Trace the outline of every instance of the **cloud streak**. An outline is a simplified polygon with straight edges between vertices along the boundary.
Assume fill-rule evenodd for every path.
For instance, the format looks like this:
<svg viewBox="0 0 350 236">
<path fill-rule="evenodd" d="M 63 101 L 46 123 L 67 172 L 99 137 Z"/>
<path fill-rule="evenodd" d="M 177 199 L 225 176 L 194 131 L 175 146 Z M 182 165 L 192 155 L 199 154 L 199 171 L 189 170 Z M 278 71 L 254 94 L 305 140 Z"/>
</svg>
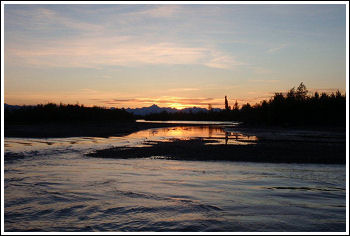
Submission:
<svg viewBox="0 0 350 236">
<path fill-rule="evenodd" d="M 234 58 L 219 51 L 213 48 L 183 46 L 172 43 L 154 43 L 136 42 L 130 37 L 121 36 L 121 37 L 83 39 L 66 41 L 67 42 L 57 41 L 43 42 L 43 44 L 28 45 L 22 46 L 10 44 L 4 55 L 10 60 L 31 66 L 64 67 L 99 68 L 105 66 L 124 66 L 133 67 L 143 65 L 200 65 L 212 68 L 227 69 L 240 65 L 244 65 L 244 63 L 239 62 Z"/>
<path fill-rule="evenodd" d="M 271 48 L 267 50 L 268 51 L 266 52 L 271 54 L 279 51 L 287 47 L 289 45 L 287 44 L 282 44 L 276 47 Z"/>
<path fill-rule="evenodd" d="M 207 104 L 218 105 L 222 105 L 223 103 L 223 99 L 207 98 L 194 98 L 178 97 L 162 96 L 164 97 L 154 98 L 128 98 L 106 99 L 97 99 L 101 103 L 105 104 L 119 106 L 117 105 L 126 106 L 134 106 L 138 107 L 143 106 L 148 106 L 154 104 L 156 104 L 162 106 L 171 106 L 174 104 L 178 104 L 184 107 L 189 107 L 198 106 L 205 107 L 209 105 Z"/>
<path fill-rule="evenodd" d="M 117 66 L 136 67 L 142 65 L 198 65 L 218 69 L 230 69 L 246 64 L 237 59 L 236 56 L 219 49 L 215 43 L 209 45 L 205 43 L 196 44 L 189 40 L 177 40 L 166 35 L 160 35 L 156 33 L 164 30 L 168 33 L 169 29 L 156 23 L 141 27 L 144 21 L 150 18 L 154 21 L 180 16 L 184 9 L 179 5 L 154 5 L 150 6 L 140 5 L 132 11 L 121 12 L 117 14 L 107 13 L 106 17 L 99 17 L 94 21 L 76 15 L 66 13 L 60 8 L 44 7 L 39 5 L 39 7 L 30 7 L 16 8 L 6 11 L 6 29 L 15 40 L 6 40 L 6 62 L 38 67 L 59 67 L 100 68 L 104 66 Z M 177 36 L 186 25 L 179 24 L 173 29 Z M 75 13 L 79 14 L 79 8 L 73 8 Z M 67 31 L 68 35 L 64 36 L 63 32 Z M 46 35 L 42 39 L 41 35 Z M 182 38 L 187 38 L 184 34 Z"/>
<path fill-rule="evenodd" d="M 181 8 L 180 5 L 156 5 L 152 7 L 129 13 L 124 14 L 124 17 L 129 17 L 133 18 L 138 17 L 145 17 L 162 18 L 166 18 L 171 17 L 175 15 L 180 12 Z"/>
<path fill-rule="evenodd" d="M 201 89 L 197 88 L 172 88 L 174 89 L 170 89 L 167 91 L 174 92 L 189 92 L 198 91 Z"/>
<path fill-rule="evenodd" d="M 155 104 L 162 107 L 179 107 L 183 108 L 190 107 L 200 107 L 207 108 L 210 103 L 213 107 L 224 108 L 224 98 L 194 98 L 178 97 L 162 96 L 164 97 L 154 98 L 149 97 L 147 98 L 128 98 L 106 99 L 89 99 L 94 101 L 108 106 L 125 107 L 145 107 Z M 258 96 L 249 98 L 231 99 L 229 97 L 229 105 L 231 106 L 237 101 L 240 106 L 244 104 L 249 103 L 253 105 L 267 98 L 267 100 L 273 96 L 273 94 L 265 94 L 265 96 Z M 250 94 L 258 94 L 253 92 Z"/>
<path fill-rule="evenodd" d="M 245 100 L 260 95 L 265 91 L 285 90 L 292 84 L 298 85 L 304 79 L 307 86 L 316 87 L 345 88 L 345 7 L 325 5 L 319 6 L 256 6 L 205 4 L 73 4 L 4 4 L 4 54 L 6 97 L 26 102 L 31 101 L 35 102 L 50 98 L 56 101 L 71 102 L 79 101 L 89 105 L 93 101 L 100 105 L 104 105 L 101 101 L 122 105 L 149 105 L 153 103 L 181 103 L 206 107 L 209 102 L 214 106 L 223 106 L 223 96 Z M 201 100 L 187 100 L 186 96 L 192 97 L 199 96 Z M 99 91 L 79 90 L 82 86 Z M 211 97 L 219 99 L 204 100 Z M 112 99 L 120 97 L 120 101 Z M 158 101 L 155 96 L 161 96 Z M 139 98 L 134 101 L 129 98 Z"/>
<path fill-rule="evenodd" d="M 254 82 L 269 83 L 275 83 L 280 82 L 280 80 L 274 79 L 252 79 L 249 81 Z"/>
</svg>

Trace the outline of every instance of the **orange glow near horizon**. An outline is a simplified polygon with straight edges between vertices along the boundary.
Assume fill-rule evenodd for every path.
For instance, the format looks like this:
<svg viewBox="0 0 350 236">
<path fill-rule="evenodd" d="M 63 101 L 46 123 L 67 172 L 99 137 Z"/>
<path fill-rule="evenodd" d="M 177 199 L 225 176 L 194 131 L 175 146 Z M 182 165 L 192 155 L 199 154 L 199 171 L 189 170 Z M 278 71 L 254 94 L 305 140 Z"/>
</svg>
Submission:
<svg viewBox="0 0 350 236">
<path fill-rule="evenodd" d="M 335 91 L 339 89 L 342 94 L 346 92 L 346 6 L 342 4 L 317 4 L 299 5 L 277 4 L 273 6 L 256 4 L 252 6 L 236 4 L 197 4 L 193 5 L 181 4 L 135 4 L 130 5 L 118 4 L 87 4 L 83 6 L 78 4 L 4 4 L 4 38 L 2 54 L 4 94 L 4 103 L 11 105 L 32 105 L 52 103 L 59 104 L 81 104 L 88 107 L 95 106 L 110 108 L 137 108 L 153 106 L 168 107 L 179 109 L 194 107 L 203 108 L 225 108 L 224 97 L 227 95 L 229 106 L 233 106 L 237 100 L 240 107 L 247 103 L 254 105 L 264 100 L 268 100 L 277 92 L 284 93 L 303 82 L 309 91 Z M 314 20 L 310 21 L 310 11 Z"/>
<path fill-rule="evenodd" d="M 172 103 L 168 105 L 170 106 L 168 107 L 174 108 L 179 110 L 182 109 L 191 107 L 195 107 L 197 105 L 193 105 L 192 103 L 192 105 L 177 103 Z"/>
<path fill-rule="evenodd" d="M 113 107 L 118 108 L 135 108 L 148 107 L 154 104 L 160 107 L 169 107 L 179 109 L 190 108 L 195 107 L 208 109 L 210 103 L 212 108 L 224 108 L 224 96 L 218 98 L 216 97 L 206 97 L 200 96 L 196 97 L 174 96 L 144 97 L 134 97 L 133 94 L 126 96 L 122 94 L 85 89 L 81 89 L 75 93 L 71 92 L 45 93 L 40 94 L 36 93 L 28 94 L 30 93 L 13 93 L 5 92 L 5 103 L 12 105 L 32 105 L 52 103 L 59 104 L 79 104 L 88 107 L 96 106 L 109 108 Z M 255 94 L 242 98 L 234 97 L 227 93 L 230 107 L 237 101 L 240 106 L 247 103 L 253 105 L 265 99 L 267 100 L 271 98 L 273 94 L 264 94 L 264 97 L 255 97 Z M 235 91 L 230 93 L 236 93 Z"/>
<path fill-rule="evenodd" d="M 5 103 L 11 105 L 32 105 L 54 103 L 59 105 L 61 103 L 65 105 L 70 104 L 78 104 L 87 107 L 91 107 L 95 106 L 109 108 L 135 108 L 148 107 L 155 104 L 159 107 L 168 107 L 180 110 L 186 108 L 191 108 L 195 107 L 208 109 L 210 104 L 212 108 L 224 108 L 224 96 L 217 98 L 198 97 L 198 98 L 170 96 L 148 97 L 136 97 L 132 98 L 123 96 L 112 96 L 115 94 L 111 92 L 105 92 L 85 89 L 81 89 L 75 93 L 71 92 L 47 93 L 40 94 L 36 93 L 31 94 L 27 93 L 23 94 L 12 94 L 5 91 Z M 270 99 L 275 95 L 272 93 L 263 93 L 261 97 L 255 94 L 251 94 L 242 98 L 234 97 L 227 93 L 228 103 L 231 108 L 237 100 L 239 107 L 248 103 L 251 105 L 259 104 L 264 100 L 268 101 Z M 338 90 L 336 89 L 317 89 L 309 88 L 309 95 L 311 96 L 316 92 L 329 94 L 334 93 Z M 345 94 L 345 89 L 340 89 L 341 94 Z M 285 94 L 288 90 L 283 91 Z M 236 94 L 236 91 L 231 92 Z"/>
</svg>

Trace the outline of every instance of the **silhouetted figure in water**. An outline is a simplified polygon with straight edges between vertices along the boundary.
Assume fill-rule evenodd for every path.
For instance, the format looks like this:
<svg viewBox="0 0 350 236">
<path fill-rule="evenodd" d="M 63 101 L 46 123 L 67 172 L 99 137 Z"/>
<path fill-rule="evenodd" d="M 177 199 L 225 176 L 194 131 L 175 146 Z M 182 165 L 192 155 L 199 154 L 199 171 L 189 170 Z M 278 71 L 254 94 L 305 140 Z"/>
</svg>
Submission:
<svg viewBox="0 0 350 236">
<path fill-rule="evenodd" d="M 208 131 L 208 135 L 210 139 L 212 136 L 213 131 L 211 127 L 209 126 Z"/>
<path fill-rule="evenodd" d="M 225 132 L 225 145 L 227 145 L 228 141 L 228 132 Z"/>
</svg>

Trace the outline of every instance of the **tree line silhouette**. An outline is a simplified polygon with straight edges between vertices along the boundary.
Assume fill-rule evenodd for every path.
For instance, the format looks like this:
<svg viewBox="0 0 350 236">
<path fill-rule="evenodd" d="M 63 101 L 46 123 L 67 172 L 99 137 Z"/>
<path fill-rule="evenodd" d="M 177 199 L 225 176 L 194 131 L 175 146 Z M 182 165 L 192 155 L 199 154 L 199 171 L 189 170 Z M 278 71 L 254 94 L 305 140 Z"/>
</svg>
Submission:
<svg viewBox="0 0 350 236">
<path fill-rule="evenodd" d="M 247 124 L 258 125 L 314 125 L 345 126 L 346 118 L 346 97 L 338 91 L 330 94 L 316 92 L 310 96 L 305 85 L 302 83 L 296 88 L 294 87 L 285 94 L 281 93 L 275 93 L 271 99 L 263 101 L 252 106 L 249 103 L 243 104 L 240 109 L 236 100 L 232 108 L 228 104 L 227 98 L 225 95 L 225 109 L 220 111 L 213 111 L 213 109 L 209 109 L 209 112 L 187 113 L 183 112 L 169 113 L 165 112 L 143 116 L 147 120 L 206 120 L 211 121 L 215 120 L 220 121 L 240 121 Z"/>
<path fill-rule="evenodd" d="M 134 116 L 123 109 L 109 109 L 102 107 L 95 106 L 93 107 L 85 107 L 84 105 L 74 104 L 76 105 L 64 104 L 59 104 L 49 103 L 47 104 L 41 104 L 34 106 L 23 106 L 17 109 L 11 109 L 5 108 L 4 113 L 4 119 L 5 123 L 30 123 L 53 122 L 76 122 L 99 121 L 99 122 L 106 121 L 134 121 Z"/>
<path fill-rule="evenodd" d="M 97 121 L 101 122 L 108 121 L 134 121 L 138 118 L 149 120 L 182 120 L 205 121 L 238 121 L 254 125 L 328 125 L 345 126 L 346 120 L 346 97 L 338 91 L 330 94 L 316 92 L 310 96 L 305 85 L 302 83 L 296 88 L 294 87 L 286 93 L 275 93 L 271 99 L 263 101 L 254 105 L 247 103 L 239 107 L 237 100 L 231 108 L 228 103 L 227 96 L 225 96 L 225 110 L 212 109 L 210 103 L 208 111 L 192 112 L 179 111 L 174 113 L 165 112 L 157 113 L 141 116 L 136 116 L 128 112 L 124 109 L 110 109 L 102 107 L 86 107 L 83 105 L 70 105 L 49 103 L 45 105 L 41 104 L 34 106 L 23 106 L 16 109 L 5 108 L 4 115 L 4 120 L 6 124 L 13 123 L 29 123 L 52 122 L 74 122 Z"/>
</svg>

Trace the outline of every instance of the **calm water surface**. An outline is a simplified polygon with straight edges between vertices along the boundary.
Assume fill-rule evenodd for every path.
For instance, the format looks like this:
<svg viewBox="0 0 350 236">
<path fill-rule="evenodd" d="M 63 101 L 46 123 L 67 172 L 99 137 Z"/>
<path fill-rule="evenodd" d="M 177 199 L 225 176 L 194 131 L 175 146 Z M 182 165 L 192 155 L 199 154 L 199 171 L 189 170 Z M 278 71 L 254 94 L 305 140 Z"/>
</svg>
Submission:
<svg viewBox="0 0 350 236">
<path fill-rule="evenodd" d="M 184 161 L 168 160 L 161 157 L 142 159 L 107 159 L 87 157 L 83 154 L 93 150 L 113 146 L 139 146 L 146 140 L 166 140 L 173 138 L 203 137 L 225 141 L 225 132 L 219 127 L 177 127 L 140 131 L 125 137 L 98 138 L 94 137 L 59 138 L 43 139 L 5 138 L 5 231 L 345 231 L 346 219 L 345 211 L 346 207 L 345 195 L 346 169 L 344 165 L 300 164 L 282 164 L 206 161 Z M 229 134 L 228 144 L 237 145 L 248 143 L 254 145 L 255 137 L 237 134 Z"/>
</svg>

